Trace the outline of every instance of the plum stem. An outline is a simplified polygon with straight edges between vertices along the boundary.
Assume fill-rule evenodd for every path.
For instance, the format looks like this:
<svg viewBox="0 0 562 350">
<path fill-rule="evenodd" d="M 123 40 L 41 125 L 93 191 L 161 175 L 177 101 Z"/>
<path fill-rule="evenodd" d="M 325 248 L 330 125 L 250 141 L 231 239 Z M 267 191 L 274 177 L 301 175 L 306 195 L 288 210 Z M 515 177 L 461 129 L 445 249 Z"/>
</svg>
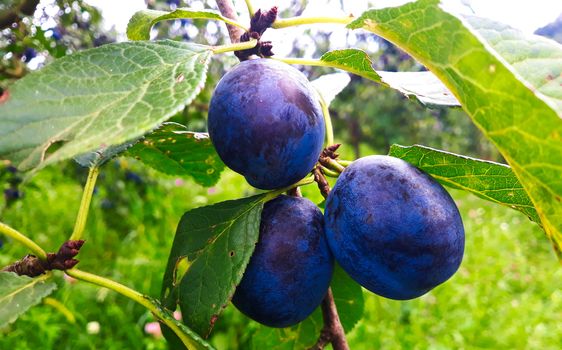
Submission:
<svg viewBox="0 0 562 350">
<path fill-rule="evenodd" d="M 331 343 L 334 350 L 349 350 L 349 346 L 346 339 L 344 330 L 339 317 L 331 288 L 329 288 L 322 302 L 321 307 L 324 325 L 319 336 L 318 340 L 315 345 L 310 348 L 310 350 L 320 350 L 325 348 L 325 346 Z"/>
<path fill-rule="evenodd" d="M 217 5 L 221 14 L 225 17 L 230 19 L 234 21 L 238 21 L 238 16 L 234 8 L 232 0 L 217 0 Z M 240 40 L 240 38 L 244 32 L 241 28 L 228 24 L 226 23 L 229 34 L 230 39 L 232 43 L 238 43 Z"/>
<path fill-rule="evenodd" d="M 84 231 L 87 220 L 92 197 L 94 191 L 97 178 L 99 174 L 99 167 L 94 166 L 89 169 L 88 177 L 85 184 L 81 201 L 74 228 L 73 232 L 69 239 L 70 240 L 80 240 Z"/>
<path fill-rule="evenodd" d="M 285 28 L 295 26 L 311 24 L 332 24 L 330 23 L 339 24 L 348 24 L 355 19 L 352 15 L 348 16 L 332 17 L 324 16 L 310 17 L 306 17 L 298 16 L 300 17 L 281 18 L 276 21 L 275 22 L 272 27 L 276 29 Z"/>
</svg>

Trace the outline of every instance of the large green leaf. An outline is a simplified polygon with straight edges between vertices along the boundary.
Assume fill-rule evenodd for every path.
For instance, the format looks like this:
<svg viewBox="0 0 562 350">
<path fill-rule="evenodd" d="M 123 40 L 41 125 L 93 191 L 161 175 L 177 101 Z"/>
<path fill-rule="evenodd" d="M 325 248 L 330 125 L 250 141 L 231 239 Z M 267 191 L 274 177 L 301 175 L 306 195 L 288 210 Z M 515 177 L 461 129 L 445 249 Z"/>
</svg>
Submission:
<svg viewBox="0 0 562 350">
<path fill-rule="evenodd" d="M 157 170 L 170 175 L 185 176 L 191 177 L 198 183 L 207 187 L 216 184 L 224 167 L 223 163 L 216 152 L 207 134 L 187 131 L 184 125 L 173 123 L 165 123 L 162 127 L 151 133 L 129 150 L 127 154 L 138 159 Z"/>
<path fill-rule="evenodd" d="M 212 53 L 209 47 L 171 41 L 154 42 L 127 42 L 106 45 L 61 58 L 37 72 L 29 75 L 14 84 L 9 91 L 8 101 L 0 105 L 0 158 L 10 159 L 22 170 L 40 167 L 90 151 L 122 143 L 141 136 L 151 130 L 181 109 L 197 95 L 205 81 L 208 62 Z M 50 154 L 45 153 L 49 147 L 60 140 L 65 143 Z"/>
<path fill-rule="evenodd" d="M 39 303 L 45 297 L 51 293 L 56 288 L 56 284 L 50 278 L 52 274 L 46 274 L 39 277 L 33 278 L 26 276 L 20 276 L 11 272 L 0 272 L 0 328 L 14 321 L 29 308 Z"/>
<path fill-rule="evenodd" d="M 256 332 L 252 335 L 251 348 L 256 350 L 261 349 L 290 350 L 305 349 L 309 348 L 316 343 L 323 326 L 323 320 L 320 306 L 307 319 L 295 326 L 281 329 L 277 328 L 272 328 L 260 325 Z M 346 333 L 351 331 L 357 322 L 361 319 L 364 308 L 364 301 L 361 286 L 351 279 L 343 269 L 336 264 L 331 284 L 332 291 L 340 319 L 342 325 Z"/>
<path fill-rule="evenodd" d="M 203 336 L 208 336 L 216 320 L 233 295 L 236 287 L 239 283 L 255 247 L 259 234 L 259 226 L 264 202 L 271 198 L 268 193 L 247 198 L 223 202 L 209 206 L 194 209 L 184 214 L 178 226 L 164 277 L 162 292 L 163 305 L 174 310 L 179 303 L 186 324 Z"/>
<path fill-rule="evenodd" d="M 343 49 L 339 50 L 335 50 L 325 53 L 320 59 L 321 63 L 319 65 L 341 69 L 371 80 L 397 90 L 409 98 L 415 98 L 428 107 L 438 107 L 442 106 L 447 107 L 459 106 L 459 103 L 453 95 L 433 73 L 427 71 L 419 72 L 397 72 L 375 71 L 370 58 L 364 51 L 357 49 Z"/>
<path fill-rule="evenodd" d="M 558 42 L 539 36 L 523 33 L 507 25 L 483 18 L 470 16 L 465 18 L 486 40 L 521 76 L 540 92 L 554 102 L 559 113 L 562 109 L 562 48 Z"/>
<path fill-rule="evenodd" d="M 540 218 L 525 190 L 509 166 L 502 164 L 468 157 L 417 145 L 411 146 L 392 145 L 388 155 L 403 159 L 428 173 L 442 184 L 467 191 L 487 200 L 518 210 L 540 225 Z"/>
<path fill-rule="evenodd" d="M 231 20 L 212 10 L 194 10 L 187 8 L 179 8 L 171 12 L 169 12 L 147 9 L 136 12 L 131 18 L 127 27 L 127 35 L 130 40 L 149 40 L 150 36 L 150 31 L 153 25 L 161 21 L 177 19 L 203 19 L 220 20 L 236 26 L 240 26 L 238 23 Z"/>
<path fill-rule="evenodd" d="M 360 28 L 372 31 L 399 46 L 437 75 L 456 97 L 477 126 L 498 148 L 511 167 L 532 200 L 547 234 L 559 254 L 562 248 L 562 120 L 560 111 L 555 110 L 556 103 L 543 94 L 539 94 L 517 75 L 512 67 L 502 58 L 465 22 L 442 9 L 438 0 L 422 0 L 399 7 L 367 11 L 349 25 L 351 29 Z M 552 65 L 556 77 L 562 73 L 562 66 Z"/>
</svg>

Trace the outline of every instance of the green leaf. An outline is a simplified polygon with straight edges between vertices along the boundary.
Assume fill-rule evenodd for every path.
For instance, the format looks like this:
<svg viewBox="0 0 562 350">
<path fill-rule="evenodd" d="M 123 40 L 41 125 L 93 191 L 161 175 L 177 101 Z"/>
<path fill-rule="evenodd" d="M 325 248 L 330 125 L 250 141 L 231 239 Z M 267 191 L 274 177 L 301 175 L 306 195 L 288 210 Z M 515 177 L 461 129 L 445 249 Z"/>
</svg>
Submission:
<svg viewBox="0 0 562 350">
<path fill-rule="evenodd" d="M 155 169 L 166 174 L 192 177 L 197 183 L 208 187 L 217 183 L 225 166 L 219 157 L 206 133 L 189 132 L 184 125 L 173 123 L 165 123 L 162 127 L 147 135 L 143 141 L 138 143 L 128 151 L 127 155 L 134 157 Z"/>
<path fill-rule="evenodd" d="M 120 154 L 124 152 L 129 148 L 133 146 L 138 140 L 137 138 L 136 140 L 130 141 L 123 144 L 101 148 L 97 150 L 92 152 L 88 152 L 74 157 L 74 160 L 79 164 L 84 167 L 92 168 L 93 167 L 99 167 Z"/>
<path fill-rule="evenodd" d="M 140 137 L 173 115 L 191 101 L 201 89 L 206 77 L 207 66 L 212 54 L 209 47 L 172 41 L 153 42 L 126 42 L 106 45 L 61 58 L 37 72 L 24 77 L 11 87 L 8 101 L 0 105 L 0 158 L 10 159 L 22 170 L 28 170 L 101 148 L 122 143 Z M 65 143 L 52 153 L 46 154 L 47 148 L 61 141 Z"/>
<path fill-rule="evenodd" d="M 357 49 L 343 49 L 339 50 L 335 50 L 327 52 L 321 56 L 320 60 L 324 62 L 328 66 L 344 70 L 379 83 L 381 82 L 381 78 L 377 72 L 373 68 L 371 59 L 364 51 Z"/>
<path fill-rule="evenodd" d="M 147 9 L 136 12 L 131 18 L 127 27 L 127 37 L 131 40 L 150 40 L 150 31 L 153 25 L 161 21 L 176 19 L 204 19 L 219 20 L 239 27 L 241 25 L 223 16 L 219 13 L 211 10 L 194 10 L 187 8 L 179 8 L 171 12 L 160 11 Z"/>
<path fill-rule="evenodd" d="M 194 209 L 184 214 L 178 226 L 164 277 L 162 292 L 162 299 L 165 307 L 175 310 L 175 304 L 179 303 L 185 322 L 198 333 L 205 337 L 209 334 L 217 318 L 233 296 L 236 287 L 239 283 L 255 247 L 258 238 L 260 221 L 264 202 L 271 198 L 269 194 L 263 194 L 247 198 L 223 202 L 209 206 Z M 182 276 L 177 276 L 180 265 L 185 265 L 181 272 Z"/>
<path fill-rule="evenodd" d="M 344 49 L 340 50 L 335 50 L 325 53 L 320 59 L 324 65 L 344 70 L 397 90 L 409 98 L 415 98 L 428 107 L 450 107 L 459 106 L 459 103 L 453 95 L 433 73 L 425 71 L 423 72 L 397 72 L 375 71 L 372 66 L 372 62 L 369 56 L 364 51 L 357 49 Z"/>
<path fill-rule="evenodd" d="M 174 318 L 173 313 L 169 310 L 163 307 L 159 301 L 150 297 L 144 297 L 161 311 L 161 315 L 166 321 L 173 322 L 182 332 L 184 334 L 190 350 L 213 350 L 214 348 L 196 333 L 191 329 L 179 321 Z M 177 337 L 180 347 L 185 349 L 184 343 Z M 169 329 L 165 324 L 160 321 L 161 326 L 166 327 L 169 331 Z M 174 333 L 171 333 L 176 337 L 178 336 Z"/>
<path fill-rule="evenodd" d="M 295 326 L 281 329 L 277 328 L 272 328 L 261 325 L 252 336 L 251 343 L 251 348 L 256 350 L 263 349 L 288 350 L 307 349 L 314 345 L 317 341 L 323 326 L 323 319 L 320 306 L 307 319 Z M 361 286 L 351 279 L 343 269 L 336 264 L 331 284 L 332 291 L 340 319 L 342 325 L 346 333 L 351 331 L 361 318 L 364 310 L 364 300 Z"/>
<path fill-rule="evenodd" d="M 559 113 L 562 111 L 562 65 L 562 48 L 559 43 L 541 36 L 523 33 L 507 25 L 484 18 L 470 16 L 465 18 L 473 28 L 477 30 L 496 51 L 528 82 L 552 102 Z"/>
<path fill-rule="evenodd" d="M 362 287 L 356 282 L 337 264 L 335 265 L 334 274 L 331 284 L 334 300 L 337 308 L 341 323 L 346 333 L 350 332 L 362 317 L 364 309 L 364 301 Z"/>
<path fill-rule="evenodd" d="M 31 307 L 39 303 L 45 297 L 51 293 L 56 287 L 56 283 L 50 279 L 51 274 L 46 274 L 39 277 L 33 278 L 26 276 L 20 276 L 11 272 L 0 272 L 0 328 L 10 323 L 14 322 L 17 318 Z"/>
<path fill-rule="evenodd" d="M 403 49 L 433 72 L 453 93 L 474 122 L 497 147 L 510 165 L 531 199 L 547 234 L 561 258 L 562 240 L 562 156 L 562 113 L 554 109 L 555 104 L 551 99 L 531 88 L 518 75 L 513 73 L 515 69 L 502 58 L 478 35 L 466 23 L 442 9 L 438 0 L 421 0 L 401 7 L 367 11 L 349 25 L 352 29 L 363 28 L 381 36 Z M 559 59 L 552 66 L 558 77 L 562 72 L 562 65 Z M 522 51 L 520 59 L 528 56 Z"/>
<path fill-rule="evenodd" d="M 541 225 L 539 216 L 523 187 L 509 166 L 502 164 L 468 157 L 417 145 L 411 146 L 392 145 L 388 155 L 403 159 L 428 173 L 438 181 L 445 185 L 470 192 L 484 199 L 518 210 L 535 222 Z"/>
</svg>

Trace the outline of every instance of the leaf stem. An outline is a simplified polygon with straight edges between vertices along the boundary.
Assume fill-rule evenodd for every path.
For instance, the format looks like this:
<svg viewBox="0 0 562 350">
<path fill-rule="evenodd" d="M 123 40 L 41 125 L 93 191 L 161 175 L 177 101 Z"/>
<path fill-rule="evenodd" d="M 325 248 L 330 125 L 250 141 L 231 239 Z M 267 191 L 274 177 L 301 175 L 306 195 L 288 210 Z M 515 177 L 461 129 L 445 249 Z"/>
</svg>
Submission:
<svg viewBox="0 0 562 350">
<path fill-rule="evenodd" d="M 356 18 L 352 16 L 330 17 L 325 16 L 311 17 L 300 17 L 279 18 L 273 23 L 272 28 L 276 29 L 289 27 L 294 26 L 310 24 L 324 24 L 328 23 L 342 24 L 346 25 Z"/>
<path fill-rule="evenodd" d="M 23 234 L 5 224 L 0 221 L 0 233 L 5 235 L 26 246 L 30 250 L 39 258 L 42 260 L 46 260 L 47 256 L 46 252 L 37 244 L 29 238 Z"/>
<path fill-rule="evenodd" d="M 119 283 L 101 276 L 90 273 L 74 268 L 66 271 L 66 274 L 74 278 L 102 287 L 110 289 L 140 304 L 152 312 L 156 317 L 170 328 L 181 340 L 184 345 L 189 349 L 197 349 L 199 346 L 182 331 L 178 325 L 167 317 L 159 306 L 153 300 L 137 291 Z"/>
<path fill-rule="evenodd" d="M 336 159 L 337 163 L 342 166 L 345 167 L 349 166 L 352 162 L 353 161 L 344 160 Z"/>
<path fill-rule="evenodd" d="M 253 6 L 251 2 L 251 0 L 245 0 L 246 5 L 249 13 L 250 19 L 255 13 L 255 11 Z"/>
<path fill-rule="evenodd" d="M 324 119 L 326 132 L 326 141 L 327 146 L 333 145 L 334 143 L 334 135 L 332 123 L 331 119 L 328 105 L 320 93 L 317 93 L 321 107 Z"/>
<path fill-rule="evenodd" d="M 273 59 L 281 61 L 288 64 L 301 65 L 311 66 L 326 67 L 334 68 L 333 64 L 328 62 L 317 59 L 313 59 L 295 58 L 291 57 L 281 58 L 277 58 L 275 57 L 271 59 Z"/>
<path fill-rule="evenodd" d="M 77 240 L 81 239 L 87 220 L 91 201 L 99 171 L 98 166 L 94 166 L 89 169 L 88 177 L 84 188 L 80 206 L 75 223 L 74 229 L 72 234 L 68 240 Z"/>
<path fill-rule="evenodd" d="M 253 39 L 252 40 L 245 42 L 240 42 L 232 44 L 229 44 L 211 47 L 214 54 L 230 52 L 234 51 L 250 49 L 255 47 L 257 43 L 257 40 Z"/>
</svg>

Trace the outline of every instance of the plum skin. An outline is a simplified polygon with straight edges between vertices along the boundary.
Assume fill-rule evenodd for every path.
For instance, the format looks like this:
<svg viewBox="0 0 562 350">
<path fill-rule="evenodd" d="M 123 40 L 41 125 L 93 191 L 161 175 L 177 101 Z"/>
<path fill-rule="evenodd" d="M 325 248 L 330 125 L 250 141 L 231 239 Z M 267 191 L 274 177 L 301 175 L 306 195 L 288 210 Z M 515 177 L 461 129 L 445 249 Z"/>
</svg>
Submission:
<svg viewBox="0 0 562 350">
<path fill-rule="evenodd" d="M 322 149 L 325 130 L 325 125 L 320 105 L 311 85 L 302 73 L 287 64 L 270 59 L 255 59 L 242 62 L 222 77 L 215 90 L 210 103 L 208 117 L 208 129 L 211 140 L 220 157 L 229 168 L 243 175 L 252 186 L 262 189 L 275 189 L 291 185 L 306 176 L 313 168 Z"/>
<path fill-rule="evenodd" d="M 241 282 L 235 292 L 232 302 L 241 312 L 258 322 L 271 327 L 286 327 L 294 325 L 307 318 L 320 304 L 328 289 L 333 274 L 334 260 L 327 243 L 324 231 L 324 219 L 321 211 L 310 200 L 300 197 L 281 196 L 265 204 L 262 214 L 259 239 Z"/>
<path fill-rule="evenodd" d="M 368 156 L 353 162 L 343 171 L 327 199 L 325 213 L 326 234 L 328 242 L 336 260 L 351 277 L 368 290 L 387 298 L 401 300 L 411 299 L 423 295 L 452 276 L 460 265 L 464 251 L 464 228 L 458 208 L 446 190 L 431 177 L 414 166 L 400 159 L 388 156 Z"/>
</svg>

